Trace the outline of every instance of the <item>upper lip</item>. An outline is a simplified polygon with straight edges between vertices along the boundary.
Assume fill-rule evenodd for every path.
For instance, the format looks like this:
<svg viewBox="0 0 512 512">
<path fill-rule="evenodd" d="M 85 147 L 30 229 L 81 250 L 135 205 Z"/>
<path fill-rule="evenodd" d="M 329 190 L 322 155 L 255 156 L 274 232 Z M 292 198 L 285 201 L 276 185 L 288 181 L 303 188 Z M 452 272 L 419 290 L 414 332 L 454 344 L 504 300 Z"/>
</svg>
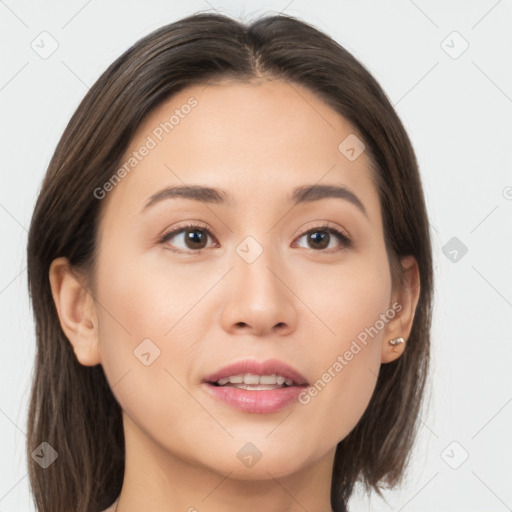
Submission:
<svg viewBox="0 0 512 512">
<path fill-rule="evenodd" d="M 308 385 L 306 379 L 295 369 L 283 362 L 276 359 L 269 359 L 261 362 L 247 359 L 228 365 L 204 378 L 202 382 L 210 383 L 214 383 L 223 378 L 241 374 L 266 375 L 271 375 L 276 374 L 293 380 L 294 384 L 299 386 Z"/>
</svg>

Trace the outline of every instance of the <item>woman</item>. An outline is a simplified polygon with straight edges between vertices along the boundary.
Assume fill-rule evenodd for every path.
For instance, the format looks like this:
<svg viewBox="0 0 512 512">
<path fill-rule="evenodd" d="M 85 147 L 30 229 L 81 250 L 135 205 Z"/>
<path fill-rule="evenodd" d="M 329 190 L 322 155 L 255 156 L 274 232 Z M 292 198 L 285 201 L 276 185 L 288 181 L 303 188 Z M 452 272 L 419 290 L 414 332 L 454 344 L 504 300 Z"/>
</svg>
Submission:
<svg viewBox="0 0 512 512">
<path fill-rule="evenodd" d="M 29 457 L 32 490 L 38 511 L 66 512 L 196 510 L 344 511 L 358 480 L 369 490 L 400 483 L 412 447 L 428 368 L 432 288 L 431 248 L 426 210 L 416 160 L 408 136 L 382 89 L 359 62 L 329 37 L 297 19 L 282 15 L 265 17 L 248 25 L 218 14 L 197 14 L 163 27 L 139 41 L 112 64 L 91 88 L 66 128 L 50 164 L 33 214 L 28 243 L 29 286 L 36 320 L 38 349 L 28 422 L 28 453 L 54 454 L 45 465 Z"/>
</svg>

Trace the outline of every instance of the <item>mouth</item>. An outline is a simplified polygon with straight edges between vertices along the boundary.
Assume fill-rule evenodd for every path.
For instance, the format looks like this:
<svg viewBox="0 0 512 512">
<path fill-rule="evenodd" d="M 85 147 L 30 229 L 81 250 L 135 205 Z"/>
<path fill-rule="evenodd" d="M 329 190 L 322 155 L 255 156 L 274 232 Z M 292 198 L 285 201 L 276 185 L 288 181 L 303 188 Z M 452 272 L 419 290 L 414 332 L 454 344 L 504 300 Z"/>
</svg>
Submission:
<svg viewBox="0 0 512 512">
<path fill-rule="evenodd" d="M 305 386 L 309 384 L 306 380 L 297 370 L 283 362 L 276 359 L 270 359 L 262 362 L 247 359 L 229 365 L 206 377 L 203 381 L 212 385 L 238 387 L 244 389 L 250 389 L 243 386 L 257 387 L 260 386 L 270 386 L 274 388 L 298 386 Z"/>
<path fill-rule="evenodd" d="M 246 412 L 259 413 L 275 412 L 291 404 L 308 384 L 306 380 L 297 370 L 278 360 L 269 360 L 262 362 L 251 360 L 245 360 L 225 367 L 203 379 L 202 383 L 210 394 L 232 407 Z"/>
<path fill-rule="evenodd" d="M 207 382 L 212 385 L 222 387 L 232 387 L 240 389 L 252 390 L 256 391 L 265 390 L 280 389 L 299 385 L 291 379 L 278 374 L 266 375 L 261 375 L 246 373 L 221 378 L 215 382 Z"/>
</svg>

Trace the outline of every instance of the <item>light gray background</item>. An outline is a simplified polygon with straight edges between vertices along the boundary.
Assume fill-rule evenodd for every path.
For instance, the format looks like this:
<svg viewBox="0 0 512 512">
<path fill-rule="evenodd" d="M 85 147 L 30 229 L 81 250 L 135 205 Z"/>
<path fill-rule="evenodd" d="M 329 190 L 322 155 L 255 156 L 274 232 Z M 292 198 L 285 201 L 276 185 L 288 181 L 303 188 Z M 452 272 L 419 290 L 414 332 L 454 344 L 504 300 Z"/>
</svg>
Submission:
<svg viewBox="0 0 512 512">
<path fill-rule="evenodd" d="M 0 0 L 1 73 L 0 77 L 1 129 L 0 235 L 2 250 L 0 285 L 0 311 L 2 322 L 2 339 L 0 349 L 0 512 L 32 510 L 24 452 L 28 395 L 35 348 L 34 326 L 28 300 L 25 250 L 29 222 L 43 175 L 66 123 L 87 90 L 111 62 L 140 37 L 161 26 L 196 11 L 214 10 L 248 20 L 262 13 L 285 11 L 326 31 L 366 65 L 386 91 L 410 135 L 419 160 L 432 226 L 436 280 L 436 300 L 433 333 L 433 363 L 429 409 L 422 417 L 422 427 L 405 486 L 385 495 L 387 501 L 357 495 L 350 503 L 350 511 L 512 511 L 512 388 L 510 372 L 512 360 L 512 151 L 512 3 L 506 0 L 458 1 L 395 0 L 390 2 L 350 1 L 305 1 L 240 2 L 216 0 L 183 2 L 164 0 L 124 1 L 77 0 L 36 2 Z M 30 45 L 51 49 L 51 37 L 59 44 L 55 52 L 44 60 Z"/>
</svg>

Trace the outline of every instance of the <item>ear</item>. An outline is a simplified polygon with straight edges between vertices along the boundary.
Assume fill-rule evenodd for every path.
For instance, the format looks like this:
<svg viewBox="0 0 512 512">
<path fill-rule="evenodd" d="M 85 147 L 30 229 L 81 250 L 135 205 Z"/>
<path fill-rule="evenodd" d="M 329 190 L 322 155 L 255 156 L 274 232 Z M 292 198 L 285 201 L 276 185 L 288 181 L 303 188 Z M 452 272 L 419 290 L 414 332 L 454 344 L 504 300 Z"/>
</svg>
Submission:
<svg viewBox="0 0 512 512">
<path fill-rule="evenodd" d="M 49 276 L 53 299 L 57 310 L 61 327 L 73 347 L 75 355 L 80 363 L 85 366 L 94 366 L 101 362 L 98 339 L 98 323 L 94 299 L 82 282 L 85 283 L 85 279 L 77 274 L 71 266 L 68 259 L 63 256 L 54 260 L 50 265 Z"/>
<path fill-rule="evenodd" d="M 399 289 L 393 290 L 392 296 L 391 309 L 395 311 L 395 316 L 387 323 L 382 342 L 382 350 L 381 363 L 388 363 L 393 361 L 400 357 L 406 348 L 408 339 L 411 331 L 417 304 L 419 299 L 420 289 L 420 279 L 418 266 L 416 260 L 413 256 L 407 256 L 401 260 L 403 282 L 401 286 L 398 284 Z M 404 339 L 406 343 L 400 343 L 396 345 L 391 345 L 388 341 L 400 337 Z"/>
</svg>

